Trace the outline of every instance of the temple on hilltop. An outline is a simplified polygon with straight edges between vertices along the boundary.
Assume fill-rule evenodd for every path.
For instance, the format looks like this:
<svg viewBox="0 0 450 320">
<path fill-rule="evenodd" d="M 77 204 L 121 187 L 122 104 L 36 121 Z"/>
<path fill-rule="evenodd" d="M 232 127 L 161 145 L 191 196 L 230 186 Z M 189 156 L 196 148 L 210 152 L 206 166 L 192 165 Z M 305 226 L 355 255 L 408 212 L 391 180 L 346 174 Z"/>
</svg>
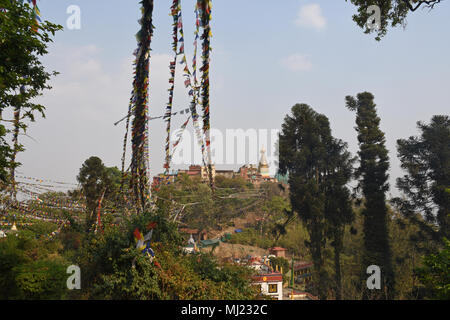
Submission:
<svg viewBox="0 0 450 320">
<path fill-rule="evenodd" d="M 269 167 L 265 153 L 266 151 L 264 147 L 263 147 L 261 151 L 261 157 L 259 163 L 258 170 L 259 172 L 263 178 L 270 178 L 269 171 Z"/>
<path fill-rule="evenodd" d="M 258 187 L 262 182 L 277 182 L 276 178 L 270 176 L 269 169 L 269 165 L 267 160 L 265 147 L 261 149 L 261 156 L 258 165 L 250 164 L 243 165 L 237 172 L 230 170 L 217 170 L 213 164 L 212 167 L 212 174 L 213 178 L 220 176 L 227 178 L 231 178 L 240 177 Z M 175 173 L 168 174 L 160 174 L 153 178 L 153 188 L 163 183 L 168 184 L 174 183 L 180 174 L 184 174 L 190 177 L 199 177 L 204 182 L 208 181 L 207 167 L 199 165 L 190 165 L 188 170 L 179 170 Z"/>
</svg>

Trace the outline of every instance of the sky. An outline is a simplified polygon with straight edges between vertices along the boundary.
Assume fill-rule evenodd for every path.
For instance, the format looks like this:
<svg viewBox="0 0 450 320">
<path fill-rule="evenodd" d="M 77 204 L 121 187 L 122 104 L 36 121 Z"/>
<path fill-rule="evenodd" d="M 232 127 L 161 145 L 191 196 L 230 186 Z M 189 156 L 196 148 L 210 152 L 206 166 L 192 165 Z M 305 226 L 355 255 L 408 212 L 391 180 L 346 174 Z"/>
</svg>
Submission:
<svg viewBox="0 0 450 320">
<path fill-rule="evenodd" d="M 280 1 L 258 0 L 214 0 L 212 18 L 211 93 L 211 126 L 220 130 L 233 129 L 280 129 L 284 118 L 295 103 L 305 103 L 329 118 L 333 135 L 348 142 L 350 151 L 355 155 L 358 149 L 354 114 L 345 108 L 345 96 L 367 91 L 374 94 L 391 161 L 390 177 L 391 193 L 395 195 L 395 178 L 402 175 L 396 151 L 396 140 L 418 134 L 416 121 L 429 122 L 434 114 L 449 114 L 450 106 L 450 40 L 450 2 L 445 1 L 432 10 L 421 10 L 409 15 L 406 27 L 391 29 L 381 42 L 374 41 L 374 35 L 367 35 L 351 20 L 356 8 L 345 0 L 286 0 Z M 22 175 L 58 181 L 76 182 L 76 176 L 83 162 L 91 156 L 99 156 L 106 165 L 120 167 L 125 129 L 124 123 L 113 125 L 126 114 L 132 86 L 133 52 L 136 47 L 135 35 L 139 28 L 140 6 L 138 1 L 104 0 L 39 0 L 42 18 L 64 26 L 65 30 L 58 33 L 42 61 L 48 69 L 61 73 L 50 81 L 53 88 L 37 100 L 46 106 L 46 119 L 38 118 L 21 138 L 26 150 L 17 159 L 23 164 L 18 170 Z M 153 24 L 156 28 L 153 36 L 150 69 L 150 116 L 163 115 L 168 98 L 169 62 L 172 58 L 171 43 L 172 19 L 169 15 L 170 0 L 156 1 Z M 164 153 L 165 125 L 162 120 L 154 120 L 149 123 L 151 175 L 162 172 Z M 187 60 L 191 60 L 194 25 L 194 0 L 183 0 L 182 4 Z M 176 82 L 174 110 L 187 109 L 188 99 L 180 70 Z M 81 29 L 73 30 L 67 29 L 68 8 L 71 4 L 79 6 L 81 14 Z M 173 128 L 179 128 L 186 118 L 174 117 Z"/>
</svg>

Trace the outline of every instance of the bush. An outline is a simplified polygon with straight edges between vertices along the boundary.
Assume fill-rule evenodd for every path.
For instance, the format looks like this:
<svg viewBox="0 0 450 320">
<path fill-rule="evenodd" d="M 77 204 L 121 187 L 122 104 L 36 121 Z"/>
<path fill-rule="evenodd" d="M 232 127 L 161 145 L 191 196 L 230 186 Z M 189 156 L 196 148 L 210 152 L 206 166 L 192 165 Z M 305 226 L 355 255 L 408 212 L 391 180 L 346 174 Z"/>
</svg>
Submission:
<svg viewBox="0 0 450 320">
<path fill-rule="evenodd" d="M 62 299 L 67 289 L 66 283 L 67 277 L 66 270 L 67 266 L 58 261 L 52 260 L 39 260 L 26 264 L 20 265 L 14 268 L 14 272 L 16 273 L 15 282 L 19 292 L 18 299 L 25 299 L 42 300 L 51 299 Z"/>
</svg>

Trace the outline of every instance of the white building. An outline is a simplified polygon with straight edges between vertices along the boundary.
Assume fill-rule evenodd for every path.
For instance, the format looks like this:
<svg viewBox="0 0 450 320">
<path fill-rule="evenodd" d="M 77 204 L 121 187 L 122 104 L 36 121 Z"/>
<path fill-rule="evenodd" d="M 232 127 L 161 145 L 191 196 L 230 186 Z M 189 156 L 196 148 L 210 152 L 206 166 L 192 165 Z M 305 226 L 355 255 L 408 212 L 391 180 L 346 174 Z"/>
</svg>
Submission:
<svg viewBox="0 0 450 320">
<path fill-rule="evenodd" d="M 282 274 L 278 272 L 273 273 L 264 273 L 253 277 L 253 285 L 259 286 L 260 291 L 262 294 L 270 296 L 273 300 L 283 300 L 283 283 Z"/>
</svg>

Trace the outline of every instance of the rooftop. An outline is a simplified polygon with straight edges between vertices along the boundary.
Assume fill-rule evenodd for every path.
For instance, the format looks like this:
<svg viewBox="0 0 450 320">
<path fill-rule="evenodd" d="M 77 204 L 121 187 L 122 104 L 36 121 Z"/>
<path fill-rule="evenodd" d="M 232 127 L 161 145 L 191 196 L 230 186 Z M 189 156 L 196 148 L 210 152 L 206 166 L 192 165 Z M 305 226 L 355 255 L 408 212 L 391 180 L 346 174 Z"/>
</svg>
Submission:
<svg viewBox="0 0 450 320">
<path fill-rule="evenodd" d="M 274 248 L 269 248 L 269 251 L 286 251 L 287 249 L 280 247 L 272 247 Z"/>
</svg>

